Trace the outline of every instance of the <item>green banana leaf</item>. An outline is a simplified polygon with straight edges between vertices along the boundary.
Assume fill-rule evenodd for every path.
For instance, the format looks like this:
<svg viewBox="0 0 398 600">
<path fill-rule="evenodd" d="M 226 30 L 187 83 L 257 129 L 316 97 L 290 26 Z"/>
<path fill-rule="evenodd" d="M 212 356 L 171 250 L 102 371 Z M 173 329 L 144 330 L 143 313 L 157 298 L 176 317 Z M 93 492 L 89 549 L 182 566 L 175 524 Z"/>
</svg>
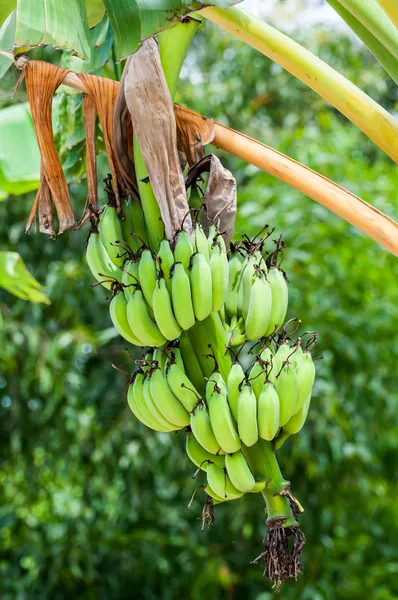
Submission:
<svg viewBox="0 0 398 600">
<path fill-rule="evenodd" d="M 40 177 L 40 155 L 33 126 L 28 104 L 24 103 L 0 109 L 0 189 L 3 196 L 9 194 L 20 195 L 38 188 Z"/>
<path fill-rule="evenodd" d="M 13 50 L 13 44 L 15 35 L 16 21 L 16 11 L 13 11 L 5 20 L 2 25 L 0 29 L 0 51 L 3 50 L 12 54 Z M 0 78 L 4 76 L 4 75 L 12 65 L 12 61 L 8 58 L 0 53 Z"/>
<path fill-rule="evenodd" d="M 43 287 L 29 272 L 20 255 L 16 252 L 0 251 L 0 286 L 12 294 L 24 300 L 32 302 L 50 304 L 49 300 L 43 292 Z"/>
<path fill-rule="evenodd" d="M 58 0 L 7 0 L 7 5 L 0 13 L 0 23 L 16 6 L 17 10 L 16 28 L 14 46 L 24 51 L 42 45 L 48 45 L 71 51 L 77 56 L 86 61 L 90 61 L 90 34 L 89 27 L 96 25 L 102 20 L 106 9 L 115 34 L 118 60 L 124 58 L 136 50 L 142 40 L 170 27 L 179 21 L 184 16 L 207 6 L 214 6 L 225 8 L 234 5 L 240 0 L 214 0 L 209 3 L 198 0 L 85 0 L 69 0 L 62 2 Z"/>
</svg>

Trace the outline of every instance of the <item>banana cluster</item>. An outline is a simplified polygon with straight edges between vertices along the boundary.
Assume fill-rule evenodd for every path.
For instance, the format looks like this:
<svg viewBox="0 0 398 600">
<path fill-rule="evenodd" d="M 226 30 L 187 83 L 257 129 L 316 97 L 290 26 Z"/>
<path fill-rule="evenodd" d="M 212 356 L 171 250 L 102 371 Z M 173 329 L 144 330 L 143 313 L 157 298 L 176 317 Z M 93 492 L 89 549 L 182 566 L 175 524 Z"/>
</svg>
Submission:
<svg viewBox="0 0 398 600">
<path fill-rule="evenodd" d="M 195 223 L 191 236 L 182 230 L 177 234 L 173 251 L 167 239 L 162 241 L 156 254 L 152 253 L 144 243 L 135 253 L 131 246 L 131 239 L 128 244 L 123 238 L 122 225 L 114 209 L 108 205 L 100 217 L 99 232 L 91 234 L 87 248 L 87 260 L 94 277 L 106 287 L 118 290 L 111 301 L 110 312 L 113 323 L 120 335 L 134 345 L 158 347 L 179 337 L 183 331 L 191 328 L 197 320 L 202 322 L 213 312 L 218 312 L 225 303 L 228 283 L 228 260 L 224 240 L 213 225 L 207 237 L 200 224 Z"/>
<path fill-rule="evenodd" d="M 231 338 L 230 345 L 235 346 L 242 345 L 246 340 L 253 341 L 275 334 L 284 323 L 288 305 L 288 289 L 283 271 L 270 261 L 266 259 L 258 248 L 254 245 L 247 249 L 243 246 L 231 251 L 229 258 L 229 265 L 227 299 L 221 315 L 226 329 L 231 332 Z M 276 249 L 276 256 L 280 250 Z M 272 265 L 267 265 L 269 261 Z"/>
</svg>

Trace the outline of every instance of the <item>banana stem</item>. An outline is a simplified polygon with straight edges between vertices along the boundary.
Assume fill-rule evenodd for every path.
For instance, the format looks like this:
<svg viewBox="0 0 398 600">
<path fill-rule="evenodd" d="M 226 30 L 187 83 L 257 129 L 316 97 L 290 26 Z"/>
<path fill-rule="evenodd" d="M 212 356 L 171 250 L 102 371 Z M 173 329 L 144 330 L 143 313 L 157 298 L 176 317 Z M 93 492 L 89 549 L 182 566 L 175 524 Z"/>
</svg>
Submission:
<svg viewBox="0 0 398 600">
<path fill-rule="evenodd" d="M 161 62 L 173 103 L 181 68 L 190 44 L 197 30 L 200 21 L 196 19 L 187 19 L 160 33 L 157 37 Z M 134 161 L 138 185 L 148 236 L 150 248 L 155 252 L 158 248 L 160 243 L 164 236 L 164 230 L 159 207 L 148 178 L 148 172 L 136 137 L 134 134 Z"/>
<path fill-rule="evenodd" d="M 212 7 L 201 10 L 200 14 L 217 24 L 256 49 L 272 60 L 276 62 L 312 89 L 335 107 L 358 127 L 394 160 L 398 162 L 398 121 L 378 104 L 347 79 L 298 43 L 266 23 L 237 7 L 225 9 Z"/>
<path fill-rule="evenodd" d="M 256 478 L 266 479 L 270 480 L 262 492 L 266 505 L 267 515 L 267 519 L 285 518 L 284 527 L 296 526 L 297 522 L 295 518 L 289 501 L 287 497 L 277 493 L 290 483 L 284 479 L 279 467 L 278 463 L 270 442 L 259 440 L 254 446 L 250 447 L 242 446 L 242 450 Z"/>
</svg>

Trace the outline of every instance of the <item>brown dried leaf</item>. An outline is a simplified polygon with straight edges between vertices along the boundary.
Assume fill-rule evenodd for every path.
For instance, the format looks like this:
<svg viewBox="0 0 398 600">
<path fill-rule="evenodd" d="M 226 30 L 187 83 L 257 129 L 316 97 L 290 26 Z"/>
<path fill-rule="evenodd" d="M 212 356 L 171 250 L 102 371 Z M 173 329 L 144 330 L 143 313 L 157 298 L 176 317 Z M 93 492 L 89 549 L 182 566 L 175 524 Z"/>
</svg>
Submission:
<svg viewBox="0 0 398 600">
<path fill-rule="evenodd" d="M 76 74 L 88 90 L 89 94 L 93 97 L 97 111 L 100 124 L 102 128 L 109 166 L 111 171 L 112 179 L 116 202 L 116 207 L 120 213 L 121 208 L 118 181 L 120 177 L 118 170 L 118 164 L 114 153 L 113 128 L 113 111 L 116 99 L 118 88 L 118 82 L 112 80 L 83 73 Z"/>
<path fill-rule="evenodd" d="M 28 232 L 34 219 L 37 209 L 39 209 L 40 223 L 40 231 L 54 235 L 51 202 L 54 202 L 57 212 L 59 224 L 59 234 L 75 224 L 75 219 L 71 205 L 67 183 L 54 144 L 52 124 L 52 98 L 54 93 L 69 72 L 55 65 L 40 61 L 29 60 L 26 64 L 23 73 L 26 80 L 27 93 L 41 156 L 41 183 L 25 230 Z"/>
<path fill-rule="evenodd" d="M 214 121 L 203 116 L 182 106 L 176 104 L 174 105 L 177 130 L 177 142 L 178 150 L 184 154 L 189 165 L 192 166 L 201 160 L 204 156 L 204 146 L 212 142 L 215 136 L 214 129 Z"/>
<path fill-rule="evenodd" d="M 134 163 L 133 146 L 133 127 L 130 113 L 127 106 L 124 90 L 124 84 L 126 69 L 124 69 L 120 83 L 114 108 L 113 119 L 114 154 L 118 163 L 121 179 L 120 183 L 126 196 L 130 194 L 136 202 L 140 203 L 140 199 L 139 194 Z"/>
<path fill-rule="evenodd" d="M 236 182 L 231 172 L 223 167 L 220 161 L 214 154 L 210 154 L 193 166 L 188 173 L 186 180 L 186 186 L 189 187 L 198 179 L 203 172 L 209 172 L 209 177 L 206 192 L 204 199 L 205 211 L 202 216 L 201 221 L 204 228 L 207 234 L 210 225 L 214 223 L 222 234 L 227 246 L 230 244 L 234 228 L 237 208 Z"/>
<path fill-rule="evenodd" d="M 89 217 L 91 212 L 90 208 L 96 208 L 98 201 L 97 179 L 96 160 L 95 137 L 96 107 L 94 97 L 84 93 L 83 98 L 84 124 L 86 139 L 86 165 L 88 194 L 82 218 L 79 224 L 79 228 Z"/>
<path fill-rule="evenodd" d="M 143 42 L 139 50 L 128 58 L 125 68 L 124 92 L 133 125 L 148 172 L 153 191 L 158 203 L 168 239 L 172 240 L 176 231 L 182 226 L 190 232 L 192 226 L 186 192 L 177 149 L 176 128 L 173 104 L 160 61 L 158 46 L 155 39 L 151 38 Z"/>
</svg>

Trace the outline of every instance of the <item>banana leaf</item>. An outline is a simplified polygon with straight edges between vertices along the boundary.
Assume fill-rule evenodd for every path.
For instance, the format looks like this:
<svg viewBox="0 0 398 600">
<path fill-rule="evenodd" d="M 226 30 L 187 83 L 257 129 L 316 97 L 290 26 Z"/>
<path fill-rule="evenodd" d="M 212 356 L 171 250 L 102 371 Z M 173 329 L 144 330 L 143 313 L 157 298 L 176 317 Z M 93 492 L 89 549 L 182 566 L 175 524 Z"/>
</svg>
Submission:
<svg viewBox="0 0 398 600">
<path fill-rule="evenodd" d="M 37 303 L 41 303 L 50 304 L 50 302 L 44 293 L 42 285 L 31 275 L 19 254 L 15 252 L 0 251 L 0 286 L 21 299 Z"/>
</svg>

